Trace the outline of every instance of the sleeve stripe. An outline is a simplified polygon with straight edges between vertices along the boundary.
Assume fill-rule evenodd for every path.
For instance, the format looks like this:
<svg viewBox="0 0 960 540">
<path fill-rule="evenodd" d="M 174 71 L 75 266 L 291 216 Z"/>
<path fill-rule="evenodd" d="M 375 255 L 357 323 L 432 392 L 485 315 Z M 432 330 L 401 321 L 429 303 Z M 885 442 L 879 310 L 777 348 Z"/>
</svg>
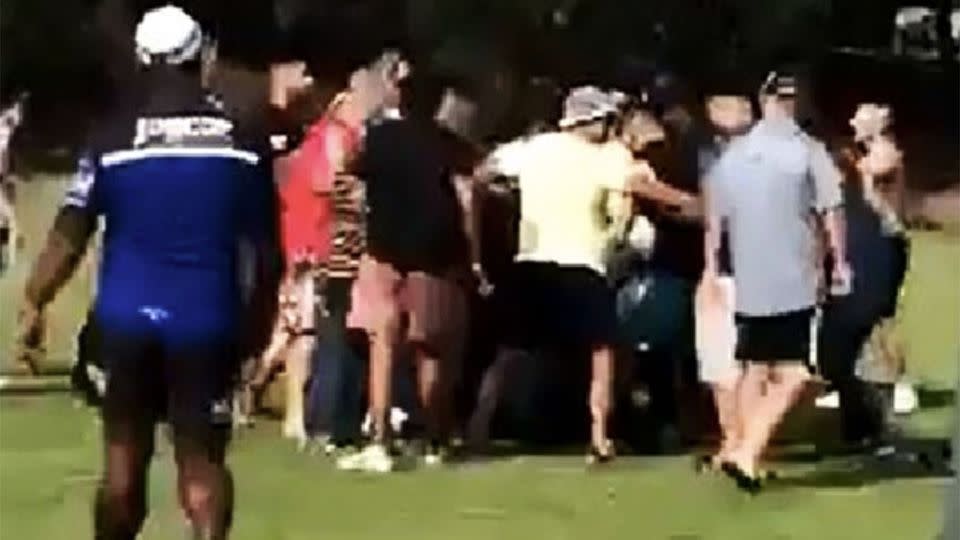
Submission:
<svg viewBox="0 0 960 540">
<path fill-rule="evenodd" d="M 186 157 L 209 158 L 224 158 L 241 160 L 251 165 L 257 165 L 261 159 L 256 153 L 231 148 L 213 147 L 177 147 L 161 148 L 149 148 L 117 151 L 104 154 L 101 158 L 101 166 L 108 167 L 132 161 L 154 158 L 173 158 Z"/>
</svg>

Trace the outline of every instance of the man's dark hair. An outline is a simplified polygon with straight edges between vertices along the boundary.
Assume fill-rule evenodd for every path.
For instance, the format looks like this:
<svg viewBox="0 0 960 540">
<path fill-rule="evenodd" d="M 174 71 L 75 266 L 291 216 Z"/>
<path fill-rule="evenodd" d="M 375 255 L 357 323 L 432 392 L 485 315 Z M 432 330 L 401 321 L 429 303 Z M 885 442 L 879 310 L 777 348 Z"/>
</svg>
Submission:
<svg viewBox="0 0 960 540">
<path fill-rule="evenodd" d="M 446 90 L 450 88 L 450 84 L 442 77 L 437 74 L 424 70 L 414 69 L 413 74 L 400 82 L 401 100 L 401 109 L 408 117 L 424 120 L 433 119 L 438 110 Z"/>
</svg>

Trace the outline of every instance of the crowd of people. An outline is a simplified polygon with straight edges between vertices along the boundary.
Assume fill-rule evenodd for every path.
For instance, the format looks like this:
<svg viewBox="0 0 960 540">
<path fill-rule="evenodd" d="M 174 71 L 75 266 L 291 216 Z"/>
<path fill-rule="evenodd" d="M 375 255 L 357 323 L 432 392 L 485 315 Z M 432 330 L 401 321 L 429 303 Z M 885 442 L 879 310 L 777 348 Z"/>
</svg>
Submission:
<svg viewBox="0 0 960 540">
<path fill-rule="evenodd" d="M 660 438 L 669 438 L 683 405 L 677 386 L 710 385 L 721 432 L 720 443 L 700 466 L 724 471 L 742 489 L 756 493 L 766 479 L 760 461 L 776 429 L 814 375 L 828 378 L 840 392 L 846 437 L 866 450 L 886 438 L 891 387 L 903 374 L 903 356 L 892 335 L 909 252 L 903 224 L 903 169 L 888 107 L 868 103 L 855 112 L 848 138 L 824 142 L 802 130 L 796 118 L 797 80 L 787 72 L 772 71 L 761 83 L 741 74 L 716 75 L 701 91 L 698 107 L 584 85 L 567 92 L 556 124 L 486 150 L 466 126 L 479 111 L 468 89 L 391 49 L 355 69 L 298 138 L 261 137 L 242 128 L 201 87 L 201 29 L 187 13 L 169 6 L 148 12 L 136 30 L 137 55 L 147 84 L 143 98 L 100 123 L 27 283 L 20 340 L 28 349 L 42 342 L 44 310 L 75 269 L 102 215 L 106 226 L 97 297 L 86 330 L 98 336 L 86 359 L 107 373 L 102 398 L 106 461 L 96 505 L 97 538 L 134 538 L 146 515 L 145 488 L 156 423 L 164 418 L 172 427 L 181 503 L 200 538 L 226 538 L 234 489 L 224 458 L 233 419 L 234 392 L 261 394 L 276 366 L 284 365 L 288 382 L 284 434 L 303 443 L 312 437 L 328 441 L 338 469 L 386 473 L 395 469 L 397 375 L 406 361 L 414 367 L 412 399 L 421 415 L 424 463 L 443 464 L 454 439 L 464 435 L 470 452 L 482 453 L 489 442 L 491 423 L 515 367 L 536 357 L 559 370 L 583 373 L 589 422 L 588 462 L 601 465 L 616 456 L 610 422 L 614 406 L 637 378 L 645 379 Z M 484 349 L 483 374 L 466 401 L 465 359 Z M 458 413 L 458 401 L 470 402 L 468 415 Z"/>
</svg>

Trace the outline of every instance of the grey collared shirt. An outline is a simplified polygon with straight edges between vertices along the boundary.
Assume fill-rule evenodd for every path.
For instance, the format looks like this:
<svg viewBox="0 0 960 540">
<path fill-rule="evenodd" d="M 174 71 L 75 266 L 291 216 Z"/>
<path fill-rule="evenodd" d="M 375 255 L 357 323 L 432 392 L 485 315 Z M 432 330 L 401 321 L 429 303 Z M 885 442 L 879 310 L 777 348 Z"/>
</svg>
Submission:
<svg viewBox="0 0 960 540">
<path fill-rule="evenodd" d="M 721 217 L 728 233 L 736 287 L 736 311 L 747 316 L 771 316 L 810 308 L 816 304 L 817 279 L 820 266 L 816 256 L 814 214 L 842 205 L 841 175 L 823 144 L 809 136 L 792 120 L 761 120 L 747 134 L 732 141 L 707 175 L 710 210 Z"/>
</svg>

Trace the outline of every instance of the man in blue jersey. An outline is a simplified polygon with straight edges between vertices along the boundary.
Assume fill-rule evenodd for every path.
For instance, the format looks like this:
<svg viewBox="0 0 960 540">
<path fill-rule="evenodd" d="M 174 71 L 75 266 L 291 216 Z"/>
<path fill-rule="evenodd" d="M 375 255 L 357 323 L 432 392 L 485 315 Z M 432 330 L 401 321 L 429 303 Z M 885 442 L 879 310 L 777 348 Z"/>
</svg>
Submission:
<svg viewBox="0 0 960 540">
<path fill-rule="evenodd" d="M 268 313 L 276 296 L 275 194 L 268 161 L 240 141 L 244 134 L 202 90 L 199 59 L 203 36 L 198 23 L 179 8 L 165 6 L 146 13 L 136 30 L 137 53 L 145 85 L 130 105 L 102 122 L 79 163 L 79 169 L 28 282 L 21 315 L 22 337 L 28 346 L 42 338 L 43 311 L 77 266 L 101 216 L 106 226 L 98 290 L 93 316 L 102 338 L 96 354 L 101 357 L 108 377 L 103 405 L 105 466 L 95 504 L 95 539 L 135 539 L 146 515 L 146 483 L 156 424 L 166 418 L 172 429 L 180 502 L 196 538 L 226 539 L 232 511 L 232 481 L 224 460 L 231 424 L 230 393 L 241 358 L 262 342 L 252 314 Z M 255 269 L 253 281 L 243 270 L 244 266 Z M 242 280 L 253 284 L 252 291 L 241 285 Z"/>
</svg>

